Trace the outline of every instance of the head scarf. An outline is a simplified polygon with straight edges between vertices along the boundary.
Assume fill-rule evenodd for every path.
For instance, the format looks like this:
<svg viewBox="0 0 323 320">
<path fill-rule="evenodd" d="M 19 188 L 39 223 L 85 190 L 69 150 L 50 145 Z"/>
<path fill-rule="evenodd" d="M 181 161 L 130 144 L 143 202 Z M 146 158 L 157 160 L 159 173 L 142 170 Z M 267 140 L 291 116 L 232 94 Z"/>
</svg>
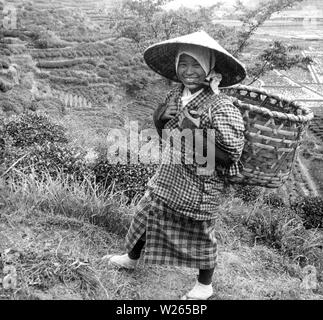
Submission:
<svg viewBox="0 0 323 320">
<path fill-rule="evenodd" d="M 204 47 L 187 44 L 181 44 L 178 51 L 175 62 L 176 73 L 177 72 L 179 60 L 182 54 L 186 54 L 194 58 L 200 65 L 206 74 L 207 75 L 206 79 L 210 84 L 211 88 L 215 94 L 218 94 L 219 92 L 218 86 L 222 78 L 221 74 L 215 72 L 214 69 L 216 61 L 214 52 Z"/>
</svg>

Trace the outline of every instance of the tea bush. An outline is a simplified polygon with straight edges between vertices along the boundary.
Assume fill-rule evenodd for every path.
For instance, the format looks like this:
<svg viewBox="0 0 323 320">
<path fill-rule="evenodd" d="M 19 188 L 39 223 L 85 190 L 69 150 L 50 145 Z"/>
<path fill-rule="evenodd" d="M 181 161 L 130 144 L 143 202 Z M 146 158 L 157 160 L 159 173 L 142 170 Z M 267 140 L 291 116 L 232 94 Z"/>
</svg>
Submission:
<svg viewBox="0 0 323 320">
<path fill-rule="evenodd" d="M 75 175 L 79 180 L 86 176 L 90 175 L 90 170 L 87 166 L 84 158 L 85 152 L 78 148 L 68 144 L 68 140 L 65 133 L 65 129 L 61 126 L 53 123 L 47 116 L 31 112 L 12 117 L 6 120 L 2 120 L 0 124 L 0 135 L 2 138 L 0 141 L 1 154 L 0 155 L 2 171 L 6 171 L 14 164 L 16 169 L 28 174 L 33 171 L 40 177 L 46 172 L 55 177 L 60 172 L 70 175 Z"/>
<path fill-rule="evenodd" d="M 2 79 L 0 79 L 0 91 L 5 92 L 10 90 L 11 88 L 12 90 L 13 85 L 10 83 Z"/>
<path fill-rule="evenodd" d="M 313 228 L 323 228 L 323 197 L 318 196 L 312 197 L 305 196 L 298 199 L 293 202 L 291 206 L 296 214 L 297 214 L 302 218 L 304 222 L 304 226 L 308 229 Z"/>
<path fill-rule="evenodd" d="M 13 140 L 13 146 L 22 148 L 37 144 L 41 145 L 46 142 L 61 143 L 67 143 L 68 141 L 65 134 L 65 130 L 63 127 L 53 123 L 50 120 L 47 116 L 40 114 L 31 112 L 27 112 L 19 115 L 11 117 L 3 122 L 2 127 L 2 133 L 3 137 L 7 137 Z"/>
<path fill-rule="evenodd" d="M 276 208 L 281 208 L 286 206 L 284 199 L 281 197 L 276 193 L 268 193 L 270 194 L 266 194 L 263 199 L 264 203 L 265 203 L 269 206 Z"/>
<path fill-rule="evenodd" d="M 288 210 L 280 210 L 274 209 L 269 207 L 264 204 L 261 208 L 257 209 L 254 213 L 246 218 L 245 223 L 248 228 L 253 232 L 254 236 L 256 242 L 267 245 L 276 249 L 284 251 L 287 247 L 284 242 L 292 234 L 288 234 L 290 230 L 297 230 L 302 228 L 302 223 L 301 219 L 292 212 Z"/>
<path fill-rule="evenodd" d="M 128 95 L 133 96 L 137 93 L 136 92 L 141 90 L 145 88 L 147 84 L 147 80 L 144 78 L 135 79 L 130 77 L 128 79 L 123 82 L 123 86 L 125 89 L 125 91 Z"/>
<path fill-rule="evenodd" d="M 255 201 L 259 198 L 259 196 L 261 193 L 262 188 L 260 187 L 249 185 L 234 185 L 234 195 L 239 198 L 240 198 L 245 202 L 247 203 Z"/>
<path fill-rule="evenodd" d="M 64 85 L 70 85 L 68 84 L 76 85 L 80 85 L 89 86 L 89 84 L 87 80 L 75 78 L 61 77 L 50 76 L 49 78 L 51 82 Z"/>
<path fill-rule="evenodd" d="M 111 73 L 108 71 L 102 69 L 98 71 L 97 74 L 99 76 L 103 78 L 109 78 L 111 77 Z"/>
<path fill-rule="evenodd" d="M 3 151 L 2 151 L 0 164 L 2 167 L 2 172 L 9 169 L 15 163 L 14 169 L 26 174 L 34 173 L 36 177 L 40 179 L 49 174 L 52 178 L 56 178 L 60 174 L 64 174 L 67 176 L 73 176 L 76 180 L 81 181 L 86 177 L 91 177 L 91 171 L 84 159 L 85 153 L 78 148 L 74 148 L 67 144 L 48 142 L 41 145 L 37 144 L 26 148 L 17 148 L 11 145 L 7 144 Z"/>
<path fill-rule="evenodd" d="M 45 49 L 49 48 L 49 41 L 45 39 L 37 39 L 39 40 L 35 40 L 34 43 L 34 48 L 39 49 Z"/>
<path fill-rule="evenodd" d="M 101 156 L 97 161 L 93 168 L 93 174 L 97 183 L 106 188 L 113 185 L 115 191 L 123 191 L 130 201 L 137 195 L 142 196 L 146 189 L 146 185 L 148 181 L 153 175 L 157 169 L 157 165 L 153 164 L 150 165 L 138 163 L 139 164 L 110 164 L 109 161 Z"/>
<path fill-rule="evenodd" d="M 80 150 L 81 149 L 71 147 L 70 145 L 49 142 L 41 146 L 37 145 L 30 149 L 30 154 L 26 160 L 24 159 L 19 166 L 23 168 L 29 167 L 29 168 L 33 167 L 37 174 L 40 175 L 46 171 L 54 178 L 60 172 L 68 175 L 72 175 L 81 180 L 82 180 L 84 176 L 90 174 L 89 170 L 84 159 L 85 153 Z"/>
<path fill-rule="evenodd" d="M 290 208 L 285 207 L 277 209 L 263 204 L 263 205 L 244 218 L 243 224 L 252 232 L 254 243 L 266 245 L 273 248 L 301 265 L 311 264 L 316 266 L 318 269 L 323 271 L 323 233 L 316 229 L 307 230 L 304 223 L 303 219 Z"/>
</svg>

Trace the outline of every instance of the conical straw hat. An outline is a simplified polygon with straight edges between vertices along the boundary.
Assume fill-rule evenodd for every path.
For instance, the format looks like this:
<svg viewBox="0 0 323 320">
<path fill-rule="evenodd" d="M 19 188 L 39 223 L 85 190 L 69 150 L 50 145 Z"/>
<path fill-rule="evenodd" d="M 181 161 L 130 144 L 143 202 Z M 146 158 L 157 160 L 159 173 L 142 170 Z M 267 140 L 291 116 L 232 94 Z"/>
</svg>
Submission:
<svg viewBox="0 0 323 320">
<path fill-rule="evenodd" d="M 214 69 L 217 72 L 222 74 L 222 79 L 218 87 L 224 87 L 231 86 L 240 82 L 246 77 L 246 70 L 242 63 L 225 50 L 222 46 L 205 32 L 204 31 L 200 31 L 194 33 L 164 41 L 153 45 L 147 48 L 144 53 L 144 58 L 148 66 L 157 73 L 175 82 L 179 82 L 176 74 L 175 61 L 178 50 L 180 44 L 190 44 L 209 48 L 215 52 L 216 60 L 216 65 Z"/>
</svg>

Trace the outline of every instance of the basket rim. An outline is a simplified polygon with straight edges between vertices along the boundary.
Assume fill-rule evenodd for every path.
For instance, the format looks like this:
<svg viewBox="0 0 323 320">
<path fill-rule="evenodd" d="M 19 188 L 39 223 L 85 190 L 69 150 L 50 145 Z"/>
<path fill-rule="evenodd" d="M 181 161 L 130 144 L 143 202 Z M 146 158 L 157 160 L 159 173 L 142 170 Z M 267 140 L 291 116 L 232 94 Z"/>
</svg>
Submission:
<svg viewBox="0 0 323 320">
<path fill-rule="evenodd" d="M 292 121 L 301 122 L 306 122 L 311 121 L 314 117 L 313 111 L 309 108 L 290 99 L 288 99 L 278 94 L 274 94 L 264 89 L 260 89 L 256 87 L 243 85 L 240 84 L 232 86 L 223 88 L 220 89 L 227 91 L 234 90 L 242 90 L 249 91 L 264 95 L 268 97 L 288 104 L 303 112 L 303 115 L 296 115 L 291 113 L 276 111 L 272 111 L 265 107 L 261 107 L 241 101 L 236 97 L 232 97 L 234 100 L 236 102 L 243 107 L 247 107 L 251 111 L 253 111 L 267 115 L 274 118 L 287 119 Z"/>
</svg>

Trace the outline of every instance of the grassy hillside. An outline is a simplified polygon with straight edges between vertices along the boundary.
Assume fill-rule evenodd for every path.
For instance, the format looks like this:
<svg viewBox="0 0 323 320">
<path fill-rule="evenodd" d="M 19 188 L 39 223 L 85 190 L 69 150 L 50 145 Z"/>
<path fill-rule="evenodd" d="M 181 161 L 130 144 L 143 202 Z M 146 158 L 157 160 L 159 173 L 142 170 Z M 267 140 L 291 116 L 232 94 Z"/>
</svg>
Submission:
<svg viewBox="0 0 323 320">
<path fill-rule="evenodd" d="M 134 209 L 133 204 L 125 205 L 124 200 L 119 194 L 105 194 L 99 192 L 86 183 L 80 184 L 76 182 L 67 185 L 64 176 L 54 180 L 48 177 L 47 181 L 37 181 L 33 175 L 20 176 L 20 183 L 8 180 L 6 188 L 2 190 L 0 218 L 2 263 L 15 267 L 17 283 L 14 288 L 0 289 L 1 296 L 7 299 L 153 299 L 177 299 L 194 283 L 196 270 L 170 267 L 140 265 L 139 269 L 133 272 L 111 269 L 100 259 L 104 254 L 122 251 L 122 241 Z M 322 286 L 315 289 L 305 287 L 306 269 L 301 266 L 309 264 L 298 257 L 305 257 L 313 264 L 322 266 L 321 246 L 323 238 L 316 230 L 306 231 L 297 217 L 293 213 L 265 205 L 261 199 L 248 205 L 238 198 L 226 199 L 218 218 L 219 264 L 214 277 L 215 299 L 322 299 Z M 322 269 L 318 269 L 318 280 L 322 280 L 320 273 Z M 321 259 L 319 263 L 314 260 L 316 256 Z"/>
<path fill-rule="evenodd" d="M 0 299 L 178 299 L 195 282 L 196 270 L 163 266 L 148 266 L 141 263 L 139 269 L 133 272 L 111 269 L 100 259 L 105 253 L 122 253 L 124 238 L 137 202 L 156 166 L 111 166 L 106 159 L 108 129 L 126 126 L 129 120 L 138 120 L 140 128 L 152 128 L 152 112 L 170 86 L 145 66 L 142 56 L 134 44 L 124 38 L 116 39 L 110 29 L 106 13 L 95 6 L 101 1 L 46 1 L 36 0 L 31 4 L 14 1 L 19 9 L 19 28 L 15 30 L 3 30 L 0 47 L 0 184 Z M 283 187 L 273 192 L 255 187 L 235 187 L 225 196 L 218 218 L 219 260 L 213 283 L 215 295 L 211 299 L 323 299 L 323 280 L 322 153 L 323 143 L 321 139 L 322 117 L 315 108 L 316 118 L 306 136 L 290 179 Z M 286 81 L 272 72 L 262 79 L 267 84 L 275 84 Z M 255 51 L 261 47 L 261 39 L 254 42 Z M 310 75 L 303 69 L 304 80 Z"/>
</svg>

